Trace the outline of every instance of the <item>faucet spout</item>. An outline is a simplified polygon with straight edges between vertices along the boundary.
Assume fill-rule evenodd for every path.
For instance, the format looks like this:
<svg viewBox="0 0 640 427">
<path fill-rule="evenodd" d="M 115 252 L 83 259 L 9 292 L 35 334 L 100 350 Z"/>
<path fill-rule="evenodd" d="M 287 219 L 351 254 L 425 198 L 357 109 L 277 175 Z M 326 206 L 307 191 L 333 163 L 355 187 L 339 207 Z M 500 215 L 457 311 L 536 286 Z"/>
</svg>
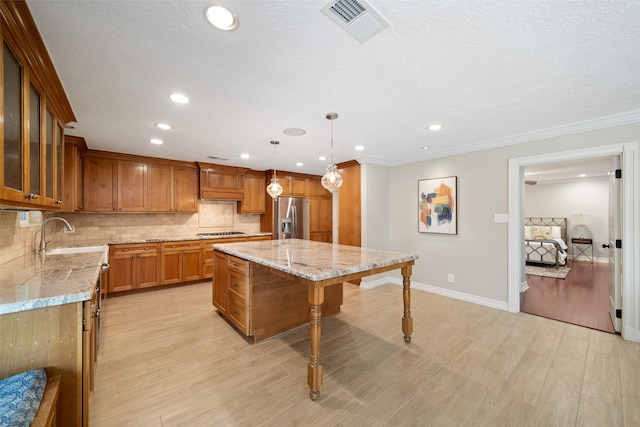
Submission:
<svg viewBox="0 0 640 427">
<path fill-rule="evenodd" d="M 47 244 L 45 235 L 45 231 L 46 225 L 50 222 L 55 220 L 62 221 L 65 225 L 64 224 L 66 231 L 73 231 L 73 226 L 65 219 L 61 217 L 52 217 L 43 221 L 41 227 L 40 232 L 41 236 L 40 247 L 40 253 L 46 253 L 46 244 Z"/>
</svg>

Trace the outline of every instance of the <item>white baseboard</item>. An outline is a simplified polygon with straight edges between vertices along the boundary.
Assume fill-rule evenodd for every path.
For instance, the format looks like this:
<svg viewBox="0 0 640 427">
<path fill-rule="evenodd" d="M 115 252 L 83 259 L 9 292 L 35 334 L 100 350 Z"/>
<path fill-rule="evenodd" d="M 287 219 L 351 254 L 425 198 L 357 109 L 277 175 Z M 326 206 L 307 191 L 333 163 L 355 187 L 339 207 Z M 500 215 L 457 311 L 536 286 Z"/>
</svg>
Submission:
<svg viewBox="0 0 640 427">
<path fill-rule="evenodd" d="M 478 296 L 436 286 L 419 283 L 411 281 L 411 290 L 418 290 L 427 292 L 480 305 L 505 311 L 508 311 L 508 303 L 506 302 Z M 369 290 L 382 285 L 391 283 L 392 284 L 402 286 L 402 278 L 394 277 L 386 277 L 368 282 L 361 282 L 360 287 L 362 289 Z"/>
</svg>

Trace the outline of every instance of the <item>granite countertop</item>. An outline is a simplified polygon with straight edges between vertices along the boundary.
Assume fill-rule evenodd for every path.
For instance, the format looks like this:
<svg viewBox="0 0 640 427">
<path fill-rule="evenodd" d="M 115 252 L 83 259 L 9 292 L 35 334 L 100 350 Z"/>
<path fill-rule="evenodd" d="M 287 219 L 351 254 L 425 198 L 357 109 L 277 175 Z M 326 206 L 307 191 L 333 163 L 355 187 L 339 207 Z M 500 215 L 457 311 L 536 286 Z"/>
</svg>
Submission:
<svg viewBox="0 0 640 427">
<path fill-rule="evenodd" d="M 272 240 L 249 242 L 214 244 L 214 249 L 232 255 L 306 279 L 316 281 L 393 265 L 418 259 L 417 255 L 320 242 L 296 239 Z"/>
<path fill-rule="evenodd" d="M 84 301 L 91 299 L 100 271 L 103 262 L 108 261 L 108 246 L 104 245 L 104 249 L 82 253 L 54 254 L 44 256 L 31 254 L 25 255 L 0 266 L 0 314 L 5 314 Z"/>
<path fill-rule="evenodd" d="M 107 244 L 124 244 L 147 243 L 152 243 L 173 242 L 191 240 L 213 240 L 237 238 L 241 238 L 265 236 L 272 236 L 272 233 L 268 232 L 257 232 L 253 233 L 249 233 L 230 235 L 208 236 L 193 235 L 187 236 L 159 237 L 156 238 L 152 237 L 147 237 L 143 238 L 118 241 L 111 241 Z"/>
</svg>

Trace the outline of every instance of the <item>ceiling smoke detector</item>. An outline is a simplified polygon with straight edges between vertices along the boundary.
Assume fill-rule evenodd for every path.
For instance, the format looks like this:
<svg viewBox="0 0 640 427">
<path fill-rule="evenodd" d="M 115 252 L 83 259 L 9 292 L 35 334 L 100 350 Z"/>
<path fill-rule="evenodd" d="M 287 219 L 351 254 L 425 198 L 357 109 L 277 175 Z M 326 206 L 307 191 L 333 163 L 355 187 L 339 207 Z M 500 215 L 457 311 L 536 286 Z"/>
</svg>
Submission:
<svg viewBox="0 0 640 427">
<path fill-rule="evenodd" d="M 363 0 L 333 0 L 321 9 L 325 14 L 359 41 L 363 43 L 383 30 L 389 27 L 388 21 L 384 18 L 370 5 Z"/>
</svg>

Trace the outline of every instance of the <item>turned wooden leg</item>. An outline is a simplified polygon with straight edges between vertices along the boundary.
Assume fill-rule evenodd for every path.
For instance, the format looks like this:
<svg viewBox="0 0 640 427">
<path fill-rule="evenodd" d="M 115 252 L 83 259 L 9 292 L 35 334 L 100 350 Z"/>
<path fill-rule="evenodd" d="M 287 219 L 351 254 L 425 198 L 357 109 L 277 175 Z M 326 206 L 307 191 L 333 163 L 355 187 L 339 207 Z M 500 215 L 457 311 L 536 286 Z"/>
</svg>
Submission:
<svg viewBox="0 0 640 427">
<path fill-rule="evenodd" d="M 309 284 L 310 321 L 310 357 L 308 367 L 308 384 L 310 388 L 310 399 L 315 400 L 319 397 L 323 374 L 322 366 L 320 363 L 320 349 L 321 327 L 321 305 L 324 301 L 324 288 L 313 284 Z"/>
<path fill-rule="evenodd" d="M 403 283 L 403 292 L 404 314 L 402 320 L 402 329 L 404 333 L 404 341 L 408 344 L 411 340 L 411 334 L 413 331 L 413 320 L 411 316 L 410 307 L 411 298 L 410 291 L 410 278 L 412 270 L 411 266 L 407 266 L 402 268 Z"/>
</svg>

